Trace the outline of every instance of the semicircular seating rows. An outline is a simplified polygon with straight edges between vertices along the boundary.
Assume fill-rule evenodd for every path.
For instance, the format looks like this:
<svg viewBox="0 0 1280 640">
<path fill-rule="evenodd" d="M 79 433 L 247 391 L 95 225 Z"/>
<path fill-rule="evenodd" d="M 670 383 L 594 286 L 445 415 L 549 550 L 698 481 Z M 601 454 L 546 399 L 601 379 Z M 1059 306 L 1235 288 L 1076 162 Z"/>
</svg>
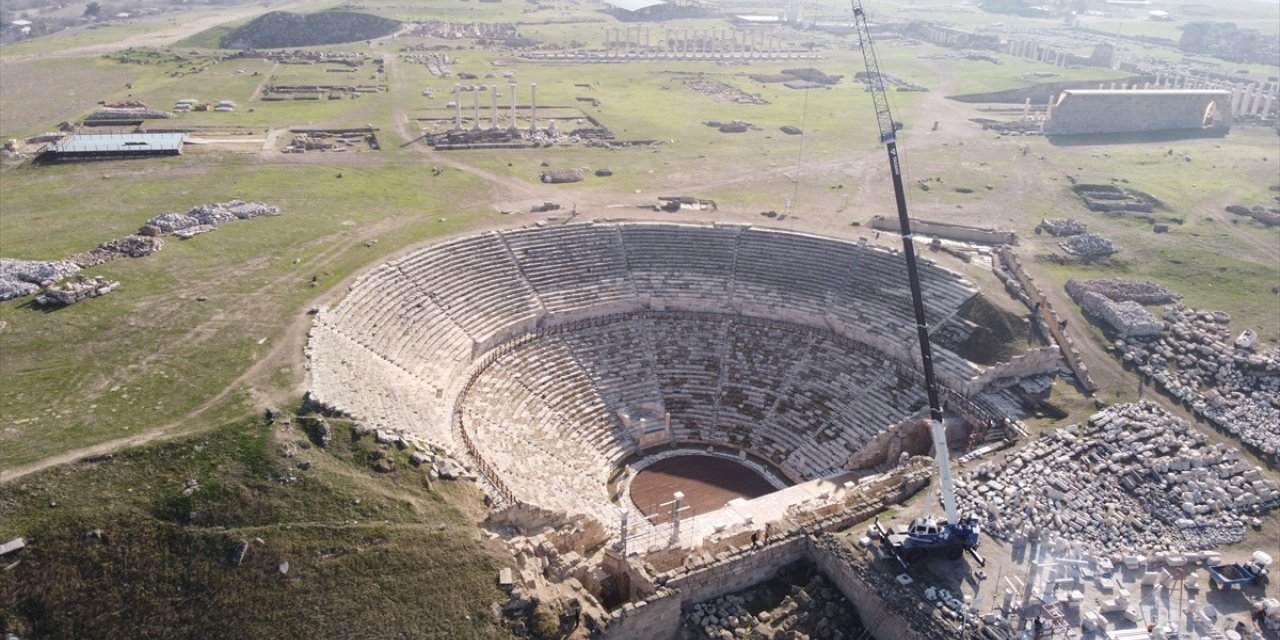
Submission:
<svg viewBox="0 0 1280 640">
<path fill-rule="evenodd" d="M 357 279 L 342 302 L 317 314 L 308 343 L 313 399 L 373 427 L 409 432 L 446 449 L 458 450 L 452 429 L 457 416 L 492 469 L 513 469 L 504 478 L 515 493 L 542 506 L 588 511 L 608 508 L 606 481 L 616 464 L 636 448 L 616 413 L 646 403 L 670 413 L 673 439 L 748 448 L 800 480 L 830 473 L 879 430 L 922 406 L 924 396 L 885 361 L 911 362 L 915 331 L 902 255 L 866 244 L 748 226 L 647 223 L 590 224 L 484 233 L 434 245 L 378 267 Z M 921 275 L 931 325 L 938 326 L 977 292 L 958 275 L 924 260 Z M 934 354 L 943 379 L 966 380 L 978 373 L 970 363 L 941 348 Z"/>
</svg>

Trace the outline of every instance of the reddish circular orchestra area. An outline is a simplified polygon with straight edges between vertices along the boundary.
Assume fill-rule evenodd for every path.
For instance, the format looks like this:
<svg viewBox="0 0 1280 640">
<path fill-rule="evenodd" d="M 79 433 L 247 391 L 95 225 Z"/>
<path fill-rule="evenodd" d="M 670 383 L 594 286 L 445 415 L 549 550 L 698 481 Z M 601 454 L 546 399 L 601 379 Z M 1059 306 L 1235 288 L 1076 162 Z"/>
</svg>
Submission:
<svg viewBox="0 0 1280 640">
<path fill-rule="evenodd" d="M 660 460 L 641 469 L 632 480 L 630 486 L 631 498 L 636 507 L 656 524 L 671 522 L 673 494 L 678 491 L 684 493 L 683 504 L 690 507 L 681 511 L 682 519 L 717 510 L 731 500 L 740 497 L 750 499 L 771 493 L 776 490 L 767 480 L 754 470 L 733 460 L 721 457 L 704 455 L 681 455 Z"/>
</svg>

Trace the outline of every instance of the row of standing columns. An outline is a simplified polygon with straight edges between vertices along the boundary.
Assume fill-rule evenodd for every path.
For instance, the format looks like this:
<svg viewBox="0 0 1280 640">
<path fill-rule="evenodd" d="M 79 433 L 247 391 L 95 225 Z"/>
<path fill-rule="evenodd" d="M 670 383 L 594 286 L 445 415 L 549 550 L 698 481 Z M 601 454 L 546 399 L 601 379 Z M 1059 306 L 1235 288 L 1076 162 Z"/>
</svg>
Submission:
<svg viewBox="0 0 1280 640">
<path fill-rule="evenodd" d="M 1007 46 L 1007 54 L 1018 57 L 1051 64 L 1058 67 L 1064 67 L 1074 61 L 1074 55 L 1067 52 L 1045 47 L 1033 40 L 1009 40 Z"/>
<path fill-rule="evenodd" d="M 1274 83 L 1260 83 L 1248 86 L 1244 86 L 1191 79 L 1185 76 L 1167 78 L 1158 73 L 1157 82 L 1131 83 L 1114 82 L 1097 84 L 1097 90 L 1219 90 L 1232 92 L 1230 104 L 1233 117 L 1248 116 L 1266 117 L 1273 111 L 1273 107 L 1280 103 L 1279 86 Z M 1024 110 L 1024 120 L 1029 114 L 1029 105 Z"/>
<path fill-rule="evenodd" d="M 1236 117 L 1247 116 L 1268 117 L 1280 99 L 1280 82 L 1270 81 L 1253 83 L 1245 85 L 1208 79 L 1187 74 L 1181 74 L 1158 72 L 1153 86 L 1148 83 L 1147 88 L 1163 89 L 1210 90 L 1223 90 L 1231 92 L 1231 103 L 1232 115 Z"/>
<path fill-rule="evenodd" d="M 665 29 L 654 47 L 652 28 L 644 25 L 605 28 L 604 41 L 604 58 L 691 58 L 763 58 L 790 57 L 794 55 L 786 41 L 774 34 L 757 31 L 748 31 L 725 29 Z"/>
<path fill-rule="evenodd" d="M 453 92 L 455 109 L 454 130 L 463 130 L 462 119 L 463 109 L 461 95 L 464 91 L 470 91 L 473 96 L 472 104 L 473 114 L 471 130 L 480 130 L 481 117 L 479 99 L 480 92 L 488 90 L 491 95 L 491 129 L 497 129 L 499 125 L 498 94 L 498 85 L 476 85 L 465 87 L 455 83 Z M 513 130 L 517 128 L 517 84 L 513 82 L 508 85 L 511 99 L 509 114 L 510 118 L 509 128 Z M 537 124 L 537 118 L 536 83 L 530 83 L 530 131 L 536 130 Z"/>
<path fill-rule="evenodd" d="M 1270 81 L 1245 84 L 1215 80 L 1188 74 L 1157 72 L 1155 83 L 1145 82 L 1140 86 L 1136 83 L 1110 83 L 1110 90 L 1163 90 L 1172 89 L 1195 90 L 1222 90 L 1231 92 L 1230 106 L 1233 117 L 1252 116 L 1267 118 L 1272 116 L 1273 111 L 1280 106 L 1280 82 Z M 1061 66 L 1072 62 L 1073 55 L 1044 47 L 1034 40 L 1010 40 L 1007 44 L 1007 54 Z M 1098 90 L 1107 89 L 1107 83 L 1099 83 Z"/>
</svg>

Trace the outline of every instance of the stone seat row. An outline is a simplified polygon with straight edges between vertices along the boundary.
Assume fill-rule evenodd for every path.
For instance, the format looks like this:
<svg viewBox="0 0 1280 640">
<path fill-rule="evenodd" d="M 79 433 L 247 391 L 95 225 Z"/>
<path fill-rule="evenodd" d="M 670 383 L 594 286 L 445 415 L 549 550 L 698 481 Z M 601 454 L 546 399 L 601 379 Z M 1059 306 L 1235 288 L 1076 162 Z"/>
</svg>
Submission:
<svg viewBox="0 0 1280 640">
<path fill-rule="evenodd" d="M 367 428 L 397 431 L 414 431 L 433 446 L 448 447 L 453 441 L 447 431 L 430 426 L 446 424 L 445 416 L 446 410 L 443 401 L 423 392 L 424 382 L 387 360 L 376 356 L 366 347 L 324 323 L 318 321 L 311 331 L 308 343 L 308 355 L 311 359 L 312 395 L 335 410 L 357 418 Z M 366 389 L 365 393 L 355 394 L 341 393 L 354 386 Z"/>
<path fill-rule="evenodd" d="M 314 394 L 323 402 L 345 408 L 362 422 L 417 431 L 449 447 L 453 394 L 485 350 L 562 312 L 580 312 L 622 301 L 668 309 L 669 319 L 644 318 L 621 329 L 562 334 L 559 341 L 566 354 L 540 366 L 557 371 L 575 361 L 581 375 L 543 382 L 521 375 L 542 400 L 559 405 L 549 412 L 524 407 L 519 414 L 489 416 L 497 424 L 519 418 L 593 436 L 600 422 L 617 431 L 617 412 L 645 402 L 667 407 L 676 439 L 718 438 L 786 442 L 780 431 L 799 433 L 824 420 L 834 432 L 835 451 L 856 449 L 874 431 L 913 405 L 888 389 L 871 385 L 860 401 L 835 400 L 838 390 L 863 381 L 826 376 L 833 388 L 806 399 L 831 362 L 823 362 L 815 377 L 790 352 L 806 353 L 800 360 L 821 358 L 803 335 L 773 331 L 750 337 L 721 320 L 689 332 L 680 309 L 778 317 L 821 329 L 832 317 L 883 349 L 914 334 L 897 254 L 867 245 L 740 226 L 649 224 L 594 224 L 485 233 L 435 245 L 374 269 L 357 279 L 345 299 L 323 315 L 326 331 L 314 331 L 311 346 Z M 953 273 L 927 264 L 922 269 L 932 317 L 946 318 L 973 295 L 974 289 Z M 829 468 L 827 453 L 796 447 L 791 450 L 810 469 Z M 779 387 L 799 400 L 794 411 L 773 395 L 748 392 L 768 385 Z M 626 453 L 627 437 L 585 438 L 606 450 Z M 963 377 L 966 363 L 944 353 L 937 359 Z M 737 390 L 747 391 L 746 399 L 730 406 L 723 400 Z M 766 348 L 782 335 L 786 348 Z"/>
<path fill-rule="evenodd" d="M 635 450 L 634 434 L 626 433 L 617 412 L 631 407 L 611 403 L 604 391 L 628 385 L 651 393 L 627 396 L 628 402 L 662 406 L 671 416 L 672 440 L 744 447 L 789 470 L 795 477 L 814 478 L 836 471 L 881 429 L 907 414 L 902 398 L 895 400 L 897 376 L 881 372 L 874 356 L 841 350 L 816 335 L 787 336 L 784 327 L 738 324 L 724 316 L 699 322 L 656 315 L 593 327 L 587 331 L 551 335 L 506 353 L 485 370 L 462 403 L 473 437 L 485 457 L 517 455 L 525 460 L 517 477 L 503 478 L 519 494 L 524 484 L 540 485 L 540 473 L 556 473 L 568 469 L 607 477 L 610 467 Z M 650 342 L 658 347 L 653 367 L 628 365 L 646 360 L 646 353 L 627 350 Z M 791 379 L 829 379 L 830 388 L 794 386 Z M 590 459 L 564 459 L 565 452 L 552 446 L 573 441 L 573 455 Z M 726 390 L 740 401 L 735 405 L 723 402 Z M 631 378 L 637 375 L 653 376 L 636 385 Z M 650 341 L 637 338 L 642 332 L 651 332 Z M 513 446 L 523 447 L 522 453 L 510 453 Z M 737 360 L 752 359 L 751 367 Z M 732 362 L 721 367 L 722 357 Z"/>
<path fill-rule="evenodd" d="M 648 264 L 666 265 L 664 277 L 680 273 L 710 277 L 719 269 L 716 287 L 646 291 L 646 295 L 677 299 L 736 287 L 732 302 L 749 307 L 798 310 L 818 318 L 828 313 L 889 339 L 911 328 L 905 294 L 896 306 L 879 294 L 884 281 L 895 278 L 896 255 L 876 249 L 820 238 L 752 229 L 689 227 L 677 225 L 576 225 L 562 228 L 484 234 L 436 246 L 381 267 L 357 281 L 347 299 L 339 305 L 339 316 L 353 335 L 371 334 L 366 344 L 415 370 L 425 371 L 425 363 L 454 362 L 471 354 L 458 328 L 475 343 L 482 343 L 506 328 L 529 322 L 543 311 L 554 312 L 637 298 L 635 280 L 643 266 L 630 264 L 633 255 L 647 256 Z M 938 291 L 929 297 L 938 317 L 948 316 L 974 291 L 946 270 L 926 268 L 925 286 Z M 832 255 L 857 256 L 850 273 L 865 276 L 869 284 L 850 288 L 841 278 L 822 275 L 831 272 Z M 709 241 L 724 254 L 713 265 L 691 240 Z M 738 241 L 759 261 L 731 259 L 730 246 L 739 252 Z M 415 337 L 418 333 L 445 334 L 437 340 Z M 403 345 L 408 335 L 415 335 L 413 349 Z M 535 251 L 531 257 L 520 258 L 523 251 Z"/>
</svg>

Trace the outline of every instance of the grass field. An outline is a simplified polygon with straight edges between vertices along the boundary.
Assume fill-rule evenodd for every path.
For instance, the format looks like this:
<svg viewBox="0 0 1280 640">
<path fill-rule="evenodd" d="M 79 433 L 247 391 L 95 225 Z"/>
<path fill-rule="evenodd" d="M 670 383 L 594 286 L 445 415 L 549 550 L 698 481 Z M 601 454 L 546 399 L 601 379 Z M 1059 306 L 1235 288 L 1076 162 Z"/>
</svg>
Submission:
<svg viewBox="0 0 1280 640">
<path fill-rule="evenodd" d="M 342 166 L 342 179 L 328 166 L 257 166 L 252 162 L 202 160 L 198 163 L 181 160 L 119 167 L 101 164 L 25 169 L 9 176 L 24 178 L 24 188 L 6 190 L 6 214 L 0 225 L 0 254 L 27 259 L 58 258 L 134 232 L 146 219 L 165 211 L 184 210 L 196 204 L 238 198 L 271 202 L 282 209 L 283 216 L 230 225 L 187 242 L 169 240 L 164 251 L 148 258 L 116 261 L 91 272 L 127 283 L 117 294 L 48 314 L 15 302 L 0 306 L 0 318 L 8 324 L 0 338 L 5 357 L 0 407 L 8 427 L 0 435 L 4 443 L 0 464 L 21 464 L 67 449 L 126 435 L 132 429 L 174 421 L 208 400 L 273 347 L 305 302 L 381 255 L 422 239 L 458 230 L 483 219 L 478 201 L 448 203 L 439 190 L 483 193 L 485 188 L 458 172 L 435 178 L 430 188 L 421 188 L 420 166 L 377 161 L 371 166 Z M 53 189 L 53 185 L 77 184 L 75 189 Z M 368 250 L 358 244 L 374 240 L 379 242 Z"/>
<path fill-rule="evenodd" d="M 55 129 L 60 122 L 75 120 L 91 112 L 96 102 L 127 93 L 126 85 L 149 75 L 142 67 L 127 66 L 100 59 L 46 58 L 15 60 L 0 58 L 0 138 L 23 137 Z"/>
<path fill-rule="evenodd" d="M 339 300 L 348 278 L 418 244 L 499 225 L 530 224 L 537 217 L 496 213 L 548 200 L 580 208 L 580 219 L 619 217 L 695 218 L 643 210 L 662 194 L 714 198 L 721 207 L 696 219 L 764 224 L 855 239 L 872 232 L 852 226 L 895 209 L 870 97 L 852 77 L 864 64 L 852 41 L 808 32 L 783 35 L 817 43 L 823 59 L 728 65 L 712 61 L 597 64 L 532 63 L 466 42 L 406 38 L 328 47 L 387 57 L 386 72 L 373 79 L 375 64 L 349 74 L 258 59 L 217 60 L 217 36 L 269 7 L 185 13 L 203 22 L 186 30 L 162 19 L 73 32 L 0 49 L 0 138 L 26 136 L 86 115 L 98 101 L 140 100 L 164 110 L 180 98 L 237 101 L 233 113 L 190 113 L 163 124 L 224 125 L 254 138 L 294 125 L 377 127 L 383 151 L 353 154 L 220 153 L 216 148 L 167 159 L 70 165 L 7 165 L 0 174 L 0 256 L 27 259 L 59 259 L 133 232 L 152 215 L 236 197 L 279 205 L 280 217 L 232 223 L 146 258 L 124 259 L 86 271 L 123 283 L 117 292 L 55 311 L 36 310 L 26 299 L 0 303 L 0 472 L 91 452 L 115 452 L 109 461 L 56 466 L 0 487 L 0 541 L 21 535 L 32 545 L 18 568 L 0 573 L 0 628 L 27 637 L 250 637 L 391 636 L 482 639 L 506 633 L 489 614 L 500 557 L 473 538 L 483 510 L 474 486 L 438 482 L 430 491 L 399 451 L 394 474 L 373 474 L 367 459 L 376 446 L 342 429 L 330 450 L 305 449 L 299 427 L 262 424 L 263 406 L 295 410 L 308 383 L 303 351 L 309 308 Z M 1100 69 L 1060 69 L 1000 55 L 1003 64 L 933 57 L 951 50 L 893 40 L 880 49 L 883 68 L 931 91 L 892 93 L 912 214 L 922 218 L 1010 229 L 1055 292 L 1067 279 L 1118 276 L 1155 280 L 1184 295 L 1187 305 L 1232 313 L 1234 330 L 1256 328 L 1265 342 L 1279 342 L 1280 233 L 1224 212 L 1228 204 L 1272 203 L 1280 162 L 1273 130 L 1237 126 L 1227 138 L 1128 143 L 1102 139 L 1064 145 L 1038 137 L 1000 137 L 968 121 L 985 113 L 944 96 L 1025 86 L 1027 71 L 1057 72 L 1056 80 L 1109 80 L 1122 74 Z M 514 71 L 522 105 L 537 82 L 539 105 L 579 108 L 625 139 L 657 140 L 660 144 L 607 150 L 577 146 L 442 153 L 417 140 L 419 118 L 448 114 L 453 84 L 475 82 L 507 88 L 507 71 Z M 614 18 L 584 5 L 426 1 L 363 5 L 363 10 L 399 19 L 520 21 L 522 32 L 545 46 L 599 45 Z M 885 17 L 921 16 L 950 25 L 1087 44 L 1058 21 L 992 16 L 965 7 L 908 1 L 885 9 Z M 1149 222 L 1088 212 L 1070 190 L 1071 181 L 1123 184 L 1165 201 L 1170 233 L 1154 234 Z M 1077 217 L 1121 247 L 1114 259 L 1090 265 L 1049 263 L 1056 242 L 1031 231 L 1043 217 Z M 266 84 L 387 84 L 386 91 L 343 100 L 263 101 L 254 96 Z M 432 77 L 422 66 L 395 59 L 401 44 L 449 44 L 453 71 L 477 73 L 476 81 Z M 796 91 L 749 77 L 807 66 L 844 78 L 833 88 Z M 610 168 L 615 174 L 568 185 L 542 185 L 538 175 L 547 168 Z M 694 91 L 695 78 L 761 95 L 769 104 L 740 104 Z M 1059 383 L 1049 399 L 1077 422 L 1092 410 L 1093 402 Z M 172 42 L 139 44 L 130 54 L 149 64 L 122 64 L 111 43 L 135 43 L 156 28 L 174 29 Z M 1151 25 L 1129 16 L 1121 28 L 1171 38 L 1181 22 Z M 725 28 L 724 20 L 702 19 L 653 25 L 655 37 L 664 29 Z M 1250 3 L 1232 2 L 1224 10 L 1243 23 L 1266 22 Z M 703 122 L 749 120 L 758 130 L 725 135 Z M 1131 379 L 1107 381 L 1106 400 L 1132 399 Z M 1000 286 L 985 265 L 953 263 L 989 287 Z M 244 567 L 230 567 L 225 559 L 242 538 L 252 542 Z M 813 12 L 847 15 L 847 5 L 824 0 Z M 111 542 L 86 544 L 84 535 L 98 528 Z M 743 2 L 735 10 L 772 11 L 764 2 Z M 1277 74 L 1275 69 L 1251 65 L 1249 78 Z M 131 437 L 168 439 L 121 449 Z M 761 218 L 766 210 L 791 213 L 786 220 Z M 201 485 L 190 497 L 181 494 L 188 478 Z M 785 136 L 782 125 L 800 126 L 804 136 Z M 295 12 L 323 8 L 296 2 Z"/>
</svg>

